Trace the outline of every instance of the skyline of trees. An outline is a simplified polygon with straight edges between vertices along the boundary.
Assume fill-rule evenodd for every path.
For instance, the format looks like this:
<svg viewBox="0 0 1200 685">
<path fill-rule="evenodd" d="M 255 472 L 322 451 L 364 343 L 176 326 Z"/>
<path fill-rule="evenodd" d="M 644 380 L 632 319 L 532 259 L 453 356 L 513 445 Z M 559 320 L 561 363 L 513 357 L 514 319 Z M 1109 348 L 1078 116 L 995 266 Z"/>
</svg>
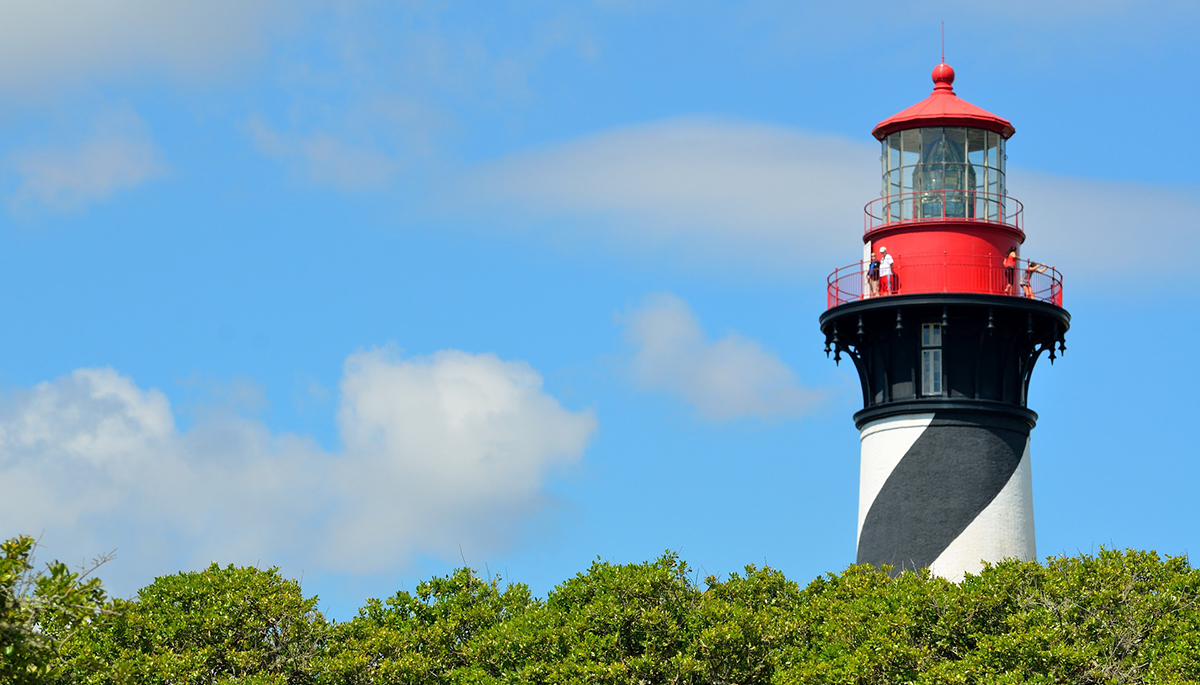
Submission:
<svg viewBox="0 0 1200 685">
<path fill-rule="evenodd" d="M 98 580 L 54 562 L 37 571 L 33 562 L 34 540 L 24 536 L 5 541 L 0 569 L 0 683 L 338 685 L 392 683 L 1179 683 L 1200 681 L 1200 573 L 1183 557 L 1161 557 L 1152 551 L 1110 550 L 1037 562 L 1003 561 L 956 584 L 921 571 L 890 577 L 884 569 L 861 565 L 821 576 L 803 586 L 773 569 L 750 566 L 725 578 L 702 579 L 673 552 L 643 563 L 616 564 L 600 560 L 539 598 L 526 585 L 483 576 L 468 568 L 421 582 L 414 591 L 366 601 L 352 620 L 328 621 L 296 581 L 282 577 L 276 569 L 212 565 L 203 570 L 159 577 L 129 600 L 108 598 Z"/>
</svg>

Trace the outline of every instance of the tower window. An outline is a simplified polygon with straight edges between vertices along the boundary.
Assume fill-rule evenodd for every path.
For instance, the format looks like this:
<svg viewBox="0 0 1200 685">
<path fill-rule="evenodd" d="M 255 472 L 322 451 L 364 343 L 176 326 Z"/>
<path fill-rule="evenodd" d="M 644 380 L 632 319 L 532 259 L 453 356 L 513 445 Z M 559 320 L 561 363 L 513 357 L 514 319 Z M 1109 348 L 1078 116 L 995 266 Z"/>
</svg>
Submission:
<svg viewBox="0 0 1200 685">
<path fill-rule="evenodd" d="M 921 395 L 931 396 L 943 394 L 942 335 L 941 324 L 923 324 L 921 332 L 921 367 L 922 371 L 921 388 Z"/>
</svg>

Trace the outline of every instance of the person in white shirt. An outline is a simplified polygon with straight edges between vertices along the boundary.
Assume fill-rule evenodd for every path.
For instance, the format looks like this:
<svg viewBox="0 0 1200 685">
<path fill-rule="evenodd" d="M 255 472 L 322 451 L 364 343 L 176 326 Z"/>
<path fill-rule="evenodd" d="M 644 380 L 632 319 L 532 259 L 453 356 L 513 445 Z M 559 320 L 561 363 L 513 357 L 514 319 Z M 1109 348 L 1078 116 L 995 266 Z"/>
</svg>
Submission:
<svg viewBox="0 0 1200 685">
<path fill-rule="evenodd" d="M 882 285 L 882 290 L 883 294 L 888 294 L 893 293 L 895 289 L 893 269 L 893 256 L 887 252 L 887 247 L 880 247 L 879 252 L 882 255 L 880 264 L 879 273 Z"/>
</svg>

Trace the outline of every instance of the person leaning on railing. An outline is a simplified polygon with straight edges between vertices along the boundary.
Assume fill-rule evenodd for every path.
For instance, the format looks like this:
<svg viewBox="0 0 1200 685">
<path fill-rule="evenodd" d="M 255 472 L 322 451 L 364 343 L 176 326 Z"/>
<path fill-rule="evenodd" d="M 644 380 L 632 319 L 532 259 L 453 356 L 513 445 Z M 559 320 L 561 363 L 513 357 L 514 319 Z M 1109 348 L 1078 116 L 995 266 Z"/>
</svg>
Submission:
<svg viewBox="0 0 1200 685">
<path fill-rule="evenodd" d="M 1024 297 L 1032 299 L 1035 295 L 1031 284 L 1031 278 L 1034 273 L 1045 273 L 1049 266 L 1032 261 L 1029 261 L 1023 272 L 1021 283 L 1021 287 Z"/>
</svg>

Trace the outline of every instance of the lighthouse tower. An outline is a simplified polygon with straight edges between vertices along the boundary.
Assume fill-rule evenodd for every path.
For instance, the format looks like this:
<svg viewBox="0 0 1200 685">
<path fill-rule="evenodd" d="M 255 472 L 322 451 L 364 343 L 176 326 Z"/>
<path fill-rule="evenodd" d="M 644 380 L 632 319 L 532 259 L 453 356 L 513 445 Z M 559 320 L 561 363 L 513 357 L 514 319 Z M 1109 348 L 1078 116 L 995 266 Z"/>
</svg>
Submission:
<svg viewBox="0 0 1200 685">
<path fill-rule="evenodd" d="M 892 566 L 896 570 L 929 567 L 934 574 L 955 580 L 981 569 L 983 561 L 1036 558 L 1032 498 L 1029 436 L 1038 416 L 1026 404 L 1034 364 L 1045 352 L 1052 362 L 1063 350 L 1071 316 L 1062 307 L 1062 279 L 1056 269 L 1021 257 L 1025 237 L 1022 204 L 1005 193 L 1006 143 L 1015 130 L 1011 123 L 959 98 L 953 90 L 954 70 L 944 62 L 934 69 L 932 95 L 875 126 L 873 134 L 882 144 L 882 193 L 865 207 L 862 261 L 835 270 L 828 280 L 828 308 L 819 319 L 827 354 L 852 359 L 861 381 L 863 408 L 853 416 L 862 436 L 857 562 Z"/>
</svg>

